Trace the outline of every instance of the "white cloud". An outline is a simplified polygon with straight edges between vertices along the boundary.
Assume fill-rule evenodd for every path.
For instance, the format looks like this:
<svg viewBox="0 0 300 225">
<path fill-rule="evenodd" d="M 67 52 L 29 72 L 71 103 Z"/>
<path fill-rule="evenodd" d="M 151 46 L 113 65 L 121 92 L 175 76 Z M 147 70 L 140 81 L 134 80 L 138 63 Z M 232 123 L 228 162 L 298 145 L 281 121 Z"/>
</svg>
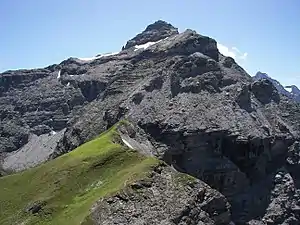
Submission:
<svg viewBox="0 0 300 225">
<path fill-rule="evenodd" d="M 233 50 L 237 52 L 240 53 L 239 49 L 236 47 L 232 47 L 232 51 Z"/>
<path fill-rule="evenodd" d="M 217 46 L 221 54 L 223 54 L 223 55 L 231 57 L 235 59 L 236 57 L 236 51 L 233 50 L 235 49 L 230 49 L 226 46 L 218 43 Z"/>
<path fill-rule="evenodd" d="M 234 58 L 236 60 L 240 60 L 245 61 L 247 59 L 248 55 L 248 53 L 247 52 L 243 52 L 241 51 L 236 47 L 228 47 L 219 43 L 218 42 L 217 46 L 221 54 Z"/>
<path fill-rule="evenodd" d="M 248 53 L 246 51 L 241 57 L 240 55 L 240 59 L 245 60 L 247 59 Z"/>
</svg>

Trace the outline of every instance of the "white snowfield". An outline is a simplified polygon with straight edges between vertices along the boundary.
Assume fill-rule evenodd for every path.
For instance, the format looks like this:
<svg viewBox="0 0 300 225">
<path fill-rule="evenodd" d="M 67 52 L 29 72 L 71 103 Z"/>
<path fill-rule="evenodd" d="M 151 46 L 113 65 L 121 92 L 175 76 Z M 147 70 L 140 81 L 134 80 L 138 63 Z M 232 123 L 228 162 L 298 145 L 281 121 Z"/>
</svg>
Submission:
<svg viewBox="0 0 300 225">
<path fill-rule="evenodd" d="M 143 49 L 144 50 L 151 46 L 160 42 L 167 39 L 169 37 L 162 39 L 155 42 L 148 42 L 144 44 L 140 45 L 136 45 L 134 46 L 135 50 L 133 51 L 136 51 L 140 49 Z"/>
<path fill-rule="evenodd" d="M 134 149 L 132 145 L 122 137 L 123 138 L 121 138 L 124 144 L 131 149 Z"/>
<path fill-rule="evenodd" d="M 57 79 L 60 79 L 61 75 L 61 70 L 58 71 Z"/>
<path fill-rule="evenodd" d="M 120 52 L 112 52 L 114 53 L 109 53 L 101 54 L 98 56 L 87 58 L 78 58 L 79 60 L 86 61 L 92 61 L 103 57 L 115 55 L 119 53 Z"/>
<path fill-rule="evenodd" d="M 135 50 L 133 51 L 136 51 L 140 49 L 144 49 L 144 50 L 153 45 L 159 42 L 159 41 L 155 42 L 148 42 L 144 44 L 140 45 L 136 45 L 134 46 Z"/>
<path fill-rule="evenodd" d="M 119 54 L 121 52 L 111 52 L 113 53 L 108 53 L 97 55 L 99 56 L 90 57 L 76 58 L 83 61 L 91 61 L 104 57 L 115 55 Z M 151 46 L 160 42 L 164 40 L 168 39 L 168 37 L 163 39 L 162 39 L 155 42 L 148 42 L 144 44 L 140 45 L 138 45 L 134 46 L 134 51 L 136 51 L 140 49 L 144 49 L 144 50 Z"/>
<path fill-rule="evenodd" d="M 285 87 L 285 90 L 291 93 L 292 92 L 292 88 L 288 87 Z"/>
</svg>

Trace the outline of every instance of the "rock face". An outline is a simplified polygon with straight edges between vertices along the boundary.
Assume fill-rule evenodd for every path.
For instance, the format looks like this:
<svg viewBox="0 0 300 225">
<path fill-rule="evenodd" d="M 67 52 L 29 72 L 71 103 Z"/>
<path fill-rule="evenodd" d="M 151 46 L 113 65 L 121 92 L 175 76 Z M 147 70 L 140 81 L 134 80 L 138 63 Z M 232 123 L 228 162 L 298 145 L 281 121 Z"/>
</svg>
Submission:
<svg viewBox="0 0 300 225">
<path fill-rule="evenodd" d="M 15 152 L 30 140 L 32 133 L 39 135 L 54 131 L 65 130 L 49 156 L 53 158 L 70 151 L 104 131 L 121 119 L 126 118 L 140 131 L 148 147 L 151 142 L 150 154 L 158 157 L 177 170 L 191 175 L 205 182 L 223 194 L 230 205 L 230 219 L 236 224 L 296 224 L 300 222 L 298 208 L 300 204 L 298 199 L 300 179 L 296 172 L 299 168 L 300 106 L 281 94 L 272 82 L 264 80 L 255 81 L 231 58 L 220 54 L 215 40 L 188 30 L 179 34 L 176 28 L 161 20 L 147 27 L 145 31 L 129 41 L 120 53 L 87 61 L 71 58 L 58 65 L 54 65 L 40 70 L 5 72 L 1 77 L 10 77 L 8 81 L 2 82 L 2 94 L 0 98 L 2 120 L 0 128 L 2 152 Z M 218 222 L 203 208 L 206 202 L 189 191 L 179 194 L 177 188 L 163 184 L 163 180 L 169 180 L 164 176 L 157 175 L 157 179 L 162 182 L 161 190 L 154 181 L 154 186 L 141 188 L 141 195 L 137 194 L 130 197 L 128 201 L 114 197 L 97 205 L 98 209 L 105 207 L 107 213 L 103 214 L 97 209 L 93 216 L 95 224 L 112 224 L 116 222 L 108 216 L 125 206 L 128 214 L 118 214 L 117 220 L 126 221 L 118 224 L 144 224 L 140 221 L 155 221 L 156 216 L 167 224 L 229 224 L 228 213 L 224 223 Z M 172 215 L 172 203 L 159 211 L 153 206 L 169 199 L 161 194 L 163 189 L 177 195 L 187 209 L 180 208 Z M 139 200 L 144 193 L 147 197 L 155 189 L 159 196 L 146 203 Z M 139 212 L 133 204 L 143 202 Z M 140 213 L 128 220 L 127 216 L 136 213 Z M 220 205 L 224 211 L 224 201 L 220 199 Z M 207 221 L 200 218 L 208 213 Z M 135 139 L 134 132 L 127 137 Z M 136 45 L 145 45 L 137 49 Z M 196 185 L 200 190 L 201 183 Z"/>
<path fill-rule="evenodd" d="M 225 197 L 202 182 L 194 178 L 188 178 L 175 171 L 170 168 L 164 167 L 157 168 L 146 178 L 125 188 L 124 191 L 106 199 L 102 199 L 93 206 L 91 217 L 95 225 L 100 225 L 105 224 L 109 225 L 118 224 L 138 225 L 142 224 L 147 225 L 157 224 L 166 225 L 184 224 L 215 225 L 229 224 L 231 222 L 229 204 Z"/>
</svg>

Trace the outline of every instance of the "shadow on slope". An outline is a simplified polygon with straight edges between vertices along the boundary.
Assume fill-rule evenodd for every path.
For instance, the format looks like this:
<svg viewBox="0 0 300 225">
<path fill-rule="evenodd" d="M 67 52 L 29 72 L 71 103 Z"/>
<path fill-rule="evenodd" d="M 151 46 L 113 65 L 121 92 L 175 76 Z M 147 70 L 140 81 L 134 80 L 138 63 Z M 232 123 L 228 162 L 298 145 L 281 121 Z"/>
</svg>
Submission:
<svg viewBox="0 0 300 225">
<path fill-rule="evenodd" d="M 161 148 L 166 148 L 162 156 L 164 161 L 181 172 L 189 174 L 205 182 L 222 193 L 227 198 L 231 205 L 232 220 L 237 224 L 244 224 L 248 221 L 261 218 L 265 213 L 271 201 L 275 175 L 278 170 L 285 165 L 286 154 L 291 143 L 283 139 L 277 138 L 266 138 L 238 139 L 238 137 L 229 133 L 225 130 L 212 132 L 200 132 L 182 133 L 160 128 L 153 123 L 143 128 L 151 134 L 155 141 L 160 144 Z"/>
</svg>

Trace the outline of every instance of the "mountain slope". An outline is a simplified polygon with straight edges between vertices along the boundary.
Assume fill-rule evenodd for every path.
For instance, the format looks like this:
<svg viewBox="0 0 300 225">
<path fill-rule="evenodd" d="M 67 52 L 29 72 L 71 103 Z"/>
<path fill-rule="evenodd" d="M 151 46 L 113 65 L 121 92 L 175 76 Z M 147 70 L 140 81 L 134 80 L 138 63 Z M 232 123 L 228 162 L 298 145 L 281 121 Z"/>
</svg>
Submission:
<svg viewBox="0 0 300 225">
<path fill-rule="evenodd" d="M 173 203 L 164 207 L 171 207 L 180 214 L 184 208 L 184 204 L 173 204 L 179 200 L 184 202 L 193 201 L 198 198 L 199 193 L 216 200 L 221 205 L 217 206 L 224 215 L 220 219 L 217 214 L 212 214 L 209 208 L 218 203 L 198 199 L 197 201 L 202 204 L 203 209 L 194 209 L 204 213 L 209 213 L 202 218 L 208 222 L 220 224 L 230 220 L 229 206 L 224 197 L 196 179 L 170 169 L 153 157 L 147 157 L 136 151 L 121 145 L 122 140 L 126 143 L 117 130 L 128 123 L 124 123 L 115 126 L 94 140 L 88 142 L 69 153 L 54 160 L 29 170 L 0 178 L 0 196 L 1 200 L 0 215 L 0 224 L 5 225 L 17 224 L 30 225 L 39 224 L 43 225 L 50 224 L 56 225 L 81 224 L 87 225 L 96 224 L 111 224 L 120 219 L 114 215 L 110 217 L 108 213 L 99 217 L 97 213 L 103 214 L 110 206 L 102 206 L 103 200 L 97 203 L 97 199 L 108 198 L 106 204 L 114 203 L 121 204 L 129 203 L 127 199 L 129 194 L 139 199 L 152 197 L 150 189 L 157 188 L 161 191 L 170 193 L 161 201 L 172 201 Z M 139 221 L 144 220 L 149 222 L 150 218 L 157 220 L 158 212 L 149 205 L 146 213 L 140 219 L 136 214 L 133 218 Z M 173 218 L 166 211 L 163 216 L 166 221 Z M 157 200 L 153 199 L 151 204 L 158 204 Z M 142 189 L 149 190 L 141 195 Z M 168 187 L 164 184 L 168 179 Z M 135 200 L 132 196 L 131 205 Z M 201 218 L 195 219 L 198 223 Z M 93 205 L 94 210 L 90 211 Z M 133 213 L 132 209 L 128 212 Z M 112 198 L 116 200 L 108 200 Z"/>
<path fill-rule="evenodd" d="M 113 196 L 112 200 L 104 198 L 97 203 L 90 218 L 96 224 L 106 223 L 140 224 L 148 219 L 155 224 L 198 224 L 228 224 L 230 220 L 238 224 L 283 224 L 298 223 L 300 219 L 297 209 L 299 205 L 299 168 L 300 106 L 279 93 L 275 86 L 268 80 L 254 81 L 234 60 L 219 53 L 216 40 L 188 29 L 180 34 L 171 24 L 161 21 L 150 25 L 142 32 L 128 42 L 119 53 L 84 59 L 71 58 L 60 63 L 43 69 L 23 71 L 10 71 L 0 75 L 6 79 L 0 99 L 1 110 L 1 148 L 4 166 L 19 164 L 26 165 L 35 165 L 49 158 L 54 159 L 73 150 L 92 139 L 124 118 L 132 124 L 126 137 L 127 142 L 146 155 L 155 156 L 169 165 L 166 170 L 173 168 L 178 171 L 188 174 L 197 180 L 202 180 L 215 189 L 215 193 L 222 192 L 220 208 L 204 208 L 202 201 L 219 202 L 214 199 L 200 197 L 193 192 L 188 199 L 186 193 L 179 195 L 177 189 L 173 187 L 172 172 L 161 173 L 157 178 L 162 186 L 157 185 L 155 181 L 148 187 L 142 186 L 141 195 L 152 193 L 156 198 L 138 205 L 140 195 L 130 195 L 119 201 L 117 196 Z M 183 197 L 178 205 L 164 195 L 162 190 L 169 190 L 176 196 Z M 187 204 L 186 211 L 181 209 L 174 214 L 171 206 L 182 207 Z M 31 155 L 48 155 L 40 159 L 26 156 L 29 151 Z M 35 148 L 36 138 L 42 143 L 40 148 Z M 11 159 L 18 155 L 18 163 L 12 163 Z M 188 191 L 190 186 L 184 185 L 183 190 Z M 166 202 L 167 206 L 163 207 L 159 201 Z M 124 204 L 134 211 L 125 210 Z M 58 142 L 48 140 L 54 136 Z M 227 202 L 231 213 L 227 212 Z M 42 90 L 47 92 L 41 96 Z M 182 199 L 192 200 L 187 202 Z"/>
<path fill-rule="evenodd" d="M 148 158 L 117 143 L 118 135 L 115 126 L 107 132 L 101 135 L 96 139 L 85 144 L 79 147 L 70 153 L 35 168 L 19 173 L 1 178 L 0 183 L 1 188 L 0 195 L 1 200 L 0 223 L 3 225 L 8 224 L 52 224 L 80 224 L 89 213 L 89 210 L 94 202 L 100 198 L 114 193 L 122 188 L 125 183 L 129 183 L 141 176 L 153 166 L 157 165 L 158 161 L 153 158 Z"/>
</svg>

